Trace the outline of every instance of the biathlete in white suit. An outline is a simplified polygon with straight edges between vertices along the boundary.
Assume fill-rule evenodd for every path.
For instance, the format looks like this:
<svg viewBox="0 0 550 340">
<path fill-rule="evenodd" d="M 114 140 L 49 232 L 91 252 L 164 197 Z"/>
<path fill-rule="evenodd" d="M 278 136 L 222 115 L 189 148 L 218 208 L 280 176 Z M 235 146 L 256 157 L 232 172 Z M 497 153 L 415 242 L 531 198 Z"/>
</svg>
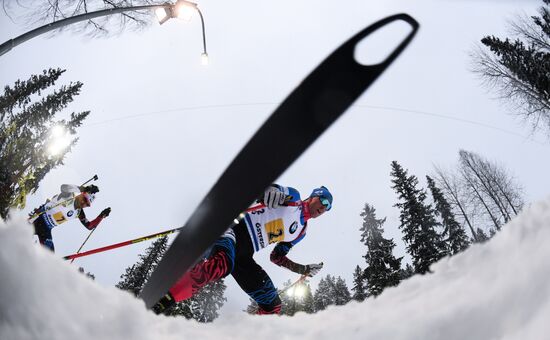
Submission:
<svg viewBox="0 0 550 340">
<path fill-rule="evenodd" d="M 226 231 L 215 243 L 206 259 L 198 263 L 181 278 L 153 308 L 156 313 L 162 313 L 179 302 L 190 298 L 208 283 L 218 280 L 231 274 L 240 286 L 259 306 L 258 314 L 278 314 L 281 310 L 281 300 L 272 281 L 266 272 L 253 259 L 254 253 L 276 243 L 270 257 L 271 261 L 296 273 L 312 277 L 322 268 L 322 263 L 304 265 L 293 262 L 287 256 L 291 248 L 305 237 L 309 219 L 316 218 L 331 209 L 333 198 L 328 189 L 323 186 L 314 190 L 308 198 L 302 201 L 299 193 L 296 189 L 273 184 L 265 192 L 263 198 L 264 207 L 244 214 L 236 226 Z"/>
<path fill-rule="evenodd" d="M 80 187 L 75 185 L 63 184 L 61 187 L 61 193 L 54 196 L 32 212 L 29 221 L 34 225 L 35 233 L 38 237 L 40 243 L 52 251 L 54 251 L 54 245 L 52 237 L 52 229 L 55 227 L 72 219 L 78 218 L 85 227 L 90 230 L 94 229 L 105 217 L 109 216 L 111 209 L 110 207 L 103 210 L 94 220 L 90 221 L 87 219 L 83 209 L 90 206 L 99 190 L 96 185 L 92 185 Z"/>
</svg>

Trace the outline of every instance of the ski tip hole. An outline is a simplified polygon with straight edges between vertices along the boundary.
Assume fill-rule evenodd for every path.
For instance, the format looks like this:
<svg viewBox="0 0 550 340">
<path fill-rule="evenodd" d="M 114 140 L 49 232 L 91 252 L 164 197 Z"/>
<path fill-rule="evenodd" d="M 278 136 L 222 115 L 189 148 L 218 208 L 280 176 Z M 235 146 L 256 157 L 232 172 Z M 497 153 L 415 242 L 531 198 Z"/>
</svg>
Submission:
<svg viewBox="0 0 550 340">
<path fill-rule="evenodd" d="M 364 66 L 372 66 L 380 64 L 384 62 L 399 45 L 414 29 L 410 24 L 402 20 L 398 20 L 381 27 L 367 36 L 357 43 L 354 52 L 354 58 L 356 62 Z"/>
</svg>

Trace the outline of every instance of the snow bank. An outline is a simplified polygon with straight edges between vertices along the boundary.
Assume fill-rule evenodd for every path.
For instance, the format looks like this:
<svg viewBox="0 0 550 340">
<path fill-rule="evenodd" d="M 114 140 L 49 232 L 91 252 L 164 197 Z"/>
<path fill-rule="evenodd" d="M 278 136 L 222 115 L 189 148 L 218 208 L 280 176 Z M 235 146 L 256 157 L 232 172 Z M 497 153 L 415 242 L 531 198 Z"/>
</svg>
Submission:
<svg viewBox="0 0 550 340">
<path fill-rule="evenodd" d="M 550 314 L 550 247 L 546 245 L 550 238 L 550 200 L 533 206 L 509 224 L 487 244 L 474 246 L 458 256 L 440 261 L 432 267 L 434 274 L 414 277 L 402 283 L 399 287 L 388 289 L 377 299 L 330 308 L 314 315 L 299 314 L 294 317 L 262 316 L 250 316 L 243 313 L 224 315 L 212 324 L 200 324 L 180 318 L 157 316 L 146 310 L 142 302 L 113 287 L 102 287 L 78 272 L 75 267 L 32 243 L 31 230 L 23 218 L 0 224 L 0 339 L 77 339 L 81 340 L 114 339 L 299 339 L 461 339 L 546 339 Z"/>
</svg>

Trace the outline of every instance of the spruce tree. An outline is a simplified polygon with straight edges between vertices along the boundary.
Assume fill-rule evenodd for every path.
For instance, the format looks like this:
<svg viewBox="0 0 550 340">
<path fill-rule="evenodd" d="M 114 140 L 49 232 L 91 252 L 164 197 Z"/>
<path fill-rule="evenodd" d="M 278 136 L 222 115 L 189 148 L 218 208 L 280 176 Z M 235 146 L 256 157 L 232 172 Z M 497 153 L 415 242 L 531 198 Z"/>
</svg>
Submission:
<svg viewBox="0 0 550 340">
<path fill-rule="evenodd" d="M 168 237 L 164 236 L 156 240 L 146 249 L 144 254 L 139 255 L 139 261 L 128 268 L 126 270 L 125 274 L 121 275 L 121 280 L 116 285 L 117 288 L 131 292 L 134 296 L 138 296 L 149 277 L 160 261 L 167 248 Z"/>
<path fill-rule="evenodd" d="M 351 300 L 351 295 L 347 286 L 344 280 L 340 277 L 334 277 L 330 275 L 325 276 L 327 277 L 321 279 L 313 297 L 316 312 L 317 311 L 324 310 L 330 305 L 343 305 L 347 303 Z"/>
<path fill-rule="evenodd" d="M 441 190 L 436 185 L 434 180 L 430 176 L 426 176 L 428 185 L 435 203 L 436 208 L 435 213 L 441 217 L 443 229 L 442 237 L 447 237 L 446 241 L 449 255 L 453 255 L 466 249 L 470 243 L 464 229 L 456 220 L 450 204 L 448 203 Z"/>
<path fill-rule="evenodd" d="M 56 155 L 51 155 L 48 151 L 54 139 L 53 132 L 55 127 L 62 127 L 68 134 L 75 135 L 77 129 L 88 115 L 89 111 L 77 113 L 73 112 L 67 119 L 54 120 L 54 116 L 67 107 L 80 92 L 82 86 L 81 82 L 71 83 L 45 94 L 66 70 L 54 69 L 44 70 L 42 74 L 32 76 L 26 81 L 17 80 L 13 86 L 5 86 L 4 93 L 0 98 L 0 217 L 6 219 L 10 207 L 24 208 L 27 195 L 35 192 L 40 182 L 49 171 L 62 164 L 64 157 L 77 142 L 77 138 L 71 140 L 68 145 Z"/>
<path fill-rule="evenodd" d="M 351 301 L 351 295 L 347 286 L 344 279 L 340 277 L 338 277 L 333 281 L 334 297 L 334 304 L 338 306 L 344 305 Z"/>
<path fill-rule="evenodd" d="M 353 276 L 353 286 L 351 289 L 353 293 L 352 298 L 354 300 L 361 302 L 365 300 L 367 296 L 366 281 L 364 277 L 363 269 L 358 265 L 357 265 L 354 271 Z"/>
<path fill-rule="evenodd" d="M 367 252 L 364 256 L 367 266 L 364 272 L 364 276 L 367 282 L 367 296 L 377 296 L 387 287 L 396 286 L 400 281 L 401 258 L 397 258 L 392 254 L 395 244 L 392 239 L 385 239 L 383 236 L 384 229 L 382 228 L 387 218 L 379 219 L 376 218 L 376 209 L 367 203 L 360 215 L 364 220 L 361 229 L 361 240 L 367 247 Z"/>
<path fill-rule="evenodd" d="M 334 303 L 332 294 L 333 290 L 333 284 L 331 284 L 332 278 L 329 273 L 328 275 L 320 280 L 317 288 L 314 294 L 314 305 L 316 311 L 320 311 L 326 309 L 330 305 Z"/>
<path fill-rule="evenodd" d="M 411 277 L 415 274 L 414 268 L 408 263 L 404 266 L 406 267 L 400 271 L 400 281 L 401 281 L 405 280 Z"/>
<path fill-rule="evenodd" d="M 477 237 L 477 243 L 483 243 L 487 241 L 495 234 L 494 229 L 490 229 L 490 232 L 491 236 L 488 236 L 481 228 L 477 228 L 476 239 Z"/>
<path fill-rule="evenodd" d="M 306 283 L 305 284 L 305 294 L 302 300 L 301 308 L 301 312 L 302 311 L 308 314 L 311 314 L 316 312 L 314 303 L 314 299 L 310 284 Z"/>
<path fill-rule="evenodd" d="M 401 167 L 395 160 L 391 164 L 392 170 L 391 172 L 393 187 L 401 201 L 393 205 L 400 209 L 400 227 L 404 235 L 403 239 L 407 245 L 407 251 L 411 257 L 416 274 L 417 273 L 423 274 L 429 271 L 429 266 L 444 256 L 445 256 L 445 245 L 437 230 L 440 224 L 436 221 L 432 207 L 425 202 L 426 198 L 426 192 L 418 187 L 418 179 L 413 175 L 409 176 L 406 170 Z"/>
<path fill-rule="evenodd" d="M 518 16 L 517 19 L 509 22 L 512 37 L 503 39 L 493 36 L 486 36 L 480 40 L 482 44 L 489 48 L 490 53 L 481 49 L 474 55 L 476 66 L 474 72 L 478 73 L 487 84 L 497 89 L 500 93 L 502 98 L 516 104 L 513 113 L 522 116 L 536 128 L 540 125 L 550 133 L 550 0 L 543 0 L 543 4 L 539 9 L 540 16 Z"/>
</svg>

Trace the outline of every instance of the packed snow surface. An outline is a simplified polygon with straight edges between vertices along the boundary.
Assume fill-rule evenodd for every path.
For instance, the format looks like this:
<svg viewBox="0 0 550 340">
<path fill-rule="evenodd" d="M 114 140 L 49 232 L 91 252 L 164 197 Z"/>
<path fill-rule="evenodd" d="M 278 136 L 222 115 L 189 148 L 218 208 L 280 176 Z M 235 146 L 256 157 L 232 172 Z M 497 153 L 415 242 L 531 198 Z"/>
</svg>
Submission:
<svg viewBox="0 0 550 340">
<path fill-rule="evenodd" d="M 77 267 L 32 243 L 31 227 L 22 218 L 0 223 L 0 340 L 23 339 L 91 340 L 104 339 L 314 339 L 438 339 L 456 340 L 491 339 L 549 339 L 550 301 L 550 200 L 531 206 L 486 244 L 473 246 L 463 253 L 440 261 L 432 266 L 433 274 L 412 277 L 395 288 L 387 289 L 378 298 L 328 309 L 313 315 L 300 313 L 293 317 L 265 316 L 251 316 L 244 313 L 226 313 L 211 324 L 201 324 L 181 318 L 158 316 L 147 310 L 141 301 L 113 287 L 104 287 L 77 272 Z"/>
</svg>

